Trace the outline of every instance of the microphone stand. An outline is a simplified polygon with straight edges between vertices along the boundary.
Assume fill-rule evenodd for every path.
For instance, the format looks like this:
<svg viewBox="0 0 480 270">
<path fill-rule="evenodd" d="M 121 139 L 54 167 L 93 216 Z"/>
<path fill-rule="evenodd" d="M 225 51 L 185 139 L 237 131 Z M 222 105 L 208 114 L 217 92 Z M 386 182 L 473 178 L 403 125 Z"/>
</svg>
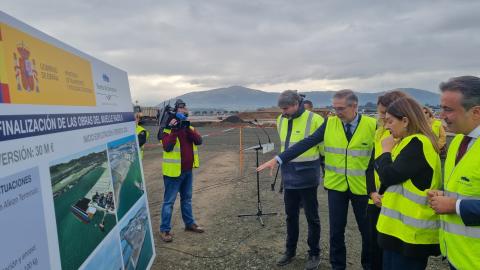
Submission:
<svg viewBox="0 0 480 270">
<path fill-rule="evenodd" d="M 268 216 L 277 215 L 277 213 L 276 212 L 266 213 L 263 212 L 261 200 L 260 195 L 260 179 L 259 181 L 260 176 L 258 170 L 256 173 L 257 193 L 257 213 L 255 214 L 241 214 L 237 216 L 240 217 L 256 217 L 259 222 L 260 222 L 261 226 L 265 226 L 264 222 L 263 221 L 262 216 Z M 263 148 L 259 137 L 256 133 L 259 143 L 258 145 L 251 148 L 249 148 L 255 150 L 256 154 L 256 167 L 259 167 L 259 151 L 264 149 Z"/>
<path fill-rule="evenodd" d="M 274 181 L 271 185 L 271 191 L 274 191 L 275 189 L 276 182 L 277 180 L 278 174 L 280 167 L 279 165 L 277 168 L 277 170 L 275 176 Z"/>
</svg>

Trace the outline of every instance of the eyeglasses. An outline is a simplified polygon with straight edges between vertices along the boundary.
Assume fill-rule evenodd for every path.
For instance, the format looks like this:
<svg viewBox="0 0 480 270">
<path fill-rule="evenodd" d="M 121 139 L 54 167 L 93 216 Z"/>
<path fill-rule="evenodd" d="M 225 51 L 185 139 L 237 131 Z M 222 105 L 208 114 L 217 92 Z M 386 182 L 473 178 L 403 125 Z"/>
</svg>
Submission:
<svg viewBox="0 0 480 270">
<path fill-rule="evenodd" d="M 176 107 L 178 108 L 184 108 L 187 106 L 185 105 L 181 104 Z"/>
<path fill-rule="evenodd" d="M 332 107 L 332 109 L 336 112 L 341 112 L 345 111 L 348 107 L 351 107 L 349 106 L 345 107 Z"/>
</svg>

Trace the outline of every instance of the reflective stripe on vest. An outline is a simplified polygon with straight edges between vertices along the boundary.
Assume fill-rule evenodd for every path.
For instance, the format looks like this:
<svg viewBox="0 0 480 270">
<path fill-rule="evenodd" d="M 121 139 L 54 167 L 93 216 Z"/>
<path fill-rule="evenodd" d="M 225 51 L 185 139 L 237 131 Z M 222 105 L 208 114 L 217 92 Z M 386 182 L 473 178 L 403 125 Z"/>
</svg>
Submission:
<svg viewBox="0 0 480 270">
<path fill-rule="evenodd" d="M 428 204 L 427 195 L 427 190 L 419 190 L 409 179 L 400 184 L 391 186 L 387 188 L 383 196 L 382 203 L 382 209 L 377 224 L 377 230 L 381 233 L 397 238 L 406 243 L 413 244 L 439 244 L 438 230 L 440 223 L 438 217 Z M 433 173 L 429 189 L 437 189 L 441 187 L 441 164 L 439 156 L 429 138 L 420 134 L 415 134 L 404 138 L 392 149 L 392 160 L 394 161 L 405 147 L 410 143 L 413 138 L 417 138 L 422 143 L 423 153 L 428 164 L 432 169 Z"/>
<path fill-rule="evenodd" d="M 163 150 L 163 154 L 162 169 L 163 175 L 171 177 L 176 177 L 180 176 L 181 172 L 181 147 L 179 139 L 177 137 L 173 150 L 169 152 Z M 199 168 L 199 161 L 198 150 L 197 146 L 193 143 L 193 168 Z M 169 129 L 164 129 L 164 133 L 169 133 L 172 131 Z M 194 128 L 190 126 L 191 129 L 194 130 Z"/>
<path fill-rule="evenodd" d="M 444 175 L 444 191 L 446 196 L 452 197 L 458 199 L 469 199 L 480 200 L 480 141 L 478 138 L 471 146 L 459 162 L 455 166 L 455 161 L 463 135 L 456 135 L 450 144 L 445 164 Z M 460 216 L 455 213 L 451 214 L 440 215 L 441 222 L 440 237 L 440 245 L 443 255 L 447 257 L 450 263 L 457 269 L 480 269 L 480 226 L 466 226 Z"/>
<path fill-rule="evenodd" d="M 316 129 L 320 127 L 323 122 L 323 118 L 315 113 L 309 111 L 305 111 L 298 117 L 293 119 L 291 135 L 290 136 L 289 147 L 293 146 L 301 140 L 308 137 L 316 131 Z M 280 115 L 277 119 L 277 128 L 279 135 L 281 144 L 280 148 L 281 152 L 285 151 L 287 132 L 288 134 L 288 119 Z M 300 155 L 296 158 L 289 162 L 305 162 L 318 160 L 320 153 L 318 145 L 316 145 Z"/>
<path fill-rule="evenodd" d="M 428 220 L 416 219 L 412 217 L 403 214 L 395 210 L 384 207 L 382 207 L 380 214 L 384 215 L 397 220 L 400 220 L 403 224 L 418 228 L 425 229 L 433 229 L 437 230 L 439 228 L 440 222 L 439 220 Z"/>
<path fill-rule="evenodd" d="M 469 195 L 470 196 L 464 195 L 462 195 L 454 192 L 448 191 L 444 191 L 445 195 L 449 197 L 452 197 L 456 199 L 467 199 L 480 200 L 480 193 L 479 196 L 475 196 Z"/>
<path fill-rule="evenodd" d="M 383 139 L 391 135 L 390 131 L 386 129 L 383 127 L 379 127 L 376 131 L 375 136 L 375 140 L 374 157 L 375 159 L 379 157 L 383 152 L 382 143 Z M 380 179 L 376 170 L 374 170 L 374 177 L 375 189 L 378 193 L 380 186 Z M 373 205 L 373 200 L 369 199 L 368 203 Z"/>
<path fill-rule="evenodd" d="M 371 154 L 371 150 L 356 150 L 340 148 L 330 147 L 325 147 L 325 152 L 340 154 L 346 154 L 350 156 L 359 157 L 369 157 L 370 159 Z"/>
<path fill-rule="evenodd" d="M 403 185 L 396 185 L 392 186 L 387 189 L 389 193 L 390 192 L 395 193 L 407 198 L 411 201 L 412 201 L 418 204 L 425 205 L 428 203 L 428 198 L 424 196 L 416 194 L 406 189 L 405 189 Z"/>
<path fill-rule="evenodd" d="M 325 165 L 325 169 L 333 171 L 339 174 L 345 174 L 351 176 L 364 176 L 366 175 L 366 171 L 362 169 L 363 170 L 358 170 L 348 169 L 336 167 L 329 165 Z"/>
<path fill-rule="evenodd" d="M 181 160 L 175 159 L 165 159 L 167 158 L 163 159 L 163 162 L 166 163 L 174 163 L 181 164 Z"/>
<path fill-rule="evenodd" d="M 347 140 L 343 124 L 337 116 L 328 118 L 325 131 L 324 140 L 325 162 L 325 173 L 324 184 L 325 188 L 343 192 L 349 189 L 353 194 L 360 195 L 366 195 L 366 172 L 374 145 L 374 138 L 376 126 L 376 120 L 370 117 L 361 115 L 359 121 L 358 125 L 349 143 Z"/>
</svg>

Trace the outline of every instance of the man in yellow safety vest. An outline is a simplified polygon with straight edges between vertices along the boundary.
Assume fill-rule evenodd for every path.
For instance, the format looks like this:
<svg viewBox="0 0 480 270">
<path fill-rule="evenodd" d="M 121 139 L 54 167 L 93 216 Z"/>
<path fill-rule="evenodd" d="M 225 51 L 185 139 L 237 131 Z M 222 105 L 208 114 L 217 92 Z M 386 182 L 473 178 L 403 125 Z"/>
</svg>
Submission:
<svg viewBox="0 0 480 270">
<path fill-rule="evenodd" d="M 143 159 L 144 153 L 144 145 L 148 139 L 149 137 L 149 133 L 141 124 L 140 114 L 136 113 L 138 114 L 135 114 L 136 124 L 136 134 L 138 139 L 140 150 L 140 155 L 141 159 Z"/>
<path fill-rule="evenodd" d="M 261 165 L 256 170 L 260 171 L 266 168 L 270 168 L 272 172 L 277 163 L 281 164 L 289 162 L 319 143 L 324 142 L 325 164 L 324 186 L 328 193 L 328 199 L 330 230 L 330 262 L 333 269 L 346 269 L 346 248 L 344 239 L 345 229 L 347 223 L 348 205 L 351 201 L 359 230 L 362 237 L 362 247 L 361 264 L 364 269 L 370 269 L 370 256 L 368 246 L 368 241 L 366 211 L 368 199 L 366 187 L 366 178 L 374 178 L 373 167 L 373 153 L 376 124 L 376 119 L 358 113 L 358 98 L 351 89 L 337 91 L 333 98 L 333 107 L 337 115 L 329 118 L 322 126 L 310 136 L 304 139 L 271 160 Z"/>
<path fill-rule="evenodd" d="M 287 229 L 286 246 L 284 255 L 277 262 L 277 266 L 284 266 L 291 262 L 296 253 L 297 243 L 299 235 L 299 214 L 300 204 L 303 204 L 304 211 L 308 225 L 308 233 L 309 257 L 306 263 L 305 269 L 317 269 L 320 262 L 320 249 L 319 245 L 320 235 L 320 221 L 318 213 L 318 207 L 317 192 L 321 177 L 320 168 L 320 152 L 319 145 L 315 145 L 293 160 L 281 166 L 284 195 Z M 296 91 L 290 90 L 286 90 L 280 94 L 278 101 L 278 105 L 282 110 L 282 114 L 277 119 L 277 128 L 281 143 L 281 152 L 282 152 L 312 134 L 321 126 L 324 121 L 321 116 L 305 109 L 301 96 Z"/>
<path fill-rule="evenodd" d="M 197 225 L 193 216 L 192 205 L 192 189 L 193 179 L 192 168 L 199 168 L 199 161 L 197 145 L 202 144 L 202 139 L 198 132 L 191 126 L 188 120 L 188 110 L 184 101 L 178 99 L 175 103 L 174 115 L 169 122 L 169 125 L 164 129 L 162 139 L 163 153 L 162 168 L 165 188 L 161 216 L 161 224 L 160 229 L 161 235 L 161 239 L 166 242 L 170 242 L 174 239 L 171 233 L 171 219 L 173 207 L 177 194 L 180 193 L 181 201 L 180 199 L 182 218 L 185 225 L 185 230 L 198 233 L 203 233 L 204 229 Z"/>
<path fill-rule="evenodd" d="M 462 76 L 449 79 L 447 82 L 440 84 L 442 113 L 441 117 L 447 124 L 448 130 L 457 134 L 450 144 L 447 154 L 444 170 L 444 191 L 433 190 L 429 192 L 430 206 L 441 216 L 440 239 L 440 245 L 443 255 L 447 257 L 452 269 L 480 269 L 480 139 L 480 82 L 480 78 L 472 76 Z"/>
</svg>

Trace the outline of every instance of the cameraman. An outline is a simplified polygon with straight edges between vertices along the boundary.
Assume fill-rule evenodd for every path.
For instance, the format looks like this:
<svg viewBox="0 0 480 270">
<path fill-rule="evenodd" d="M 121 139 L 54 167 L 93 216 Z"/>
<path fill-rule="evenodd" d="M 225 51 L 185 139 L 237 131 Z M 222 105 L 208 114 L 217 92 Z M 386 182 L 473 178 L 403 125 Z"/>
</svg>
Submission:
<svg viewBox="0 0 480 270">
<path fill-rule="evenodd" d="M 197 233 L 204 233 L 203 229 L 195 223 L 192 210 L 192 184 L 193 180 L 192 169 L 199 167 L 199 162 L 197 146 L 202 143 L 202 139 L 198 132 L 193 128 L 187 120 L 188 112 L 185 102 L 179 98 L 175 103 L 174 114 L 168 125 L 163 131 L 162 141 L 163 149 L 163 160 L 162 167 L 164 179 L 164 197 L 161 216 L 161 224 L 160 229 L 161 235 L 161 239 L 166 242 L 170 242 L 174 239 L 171 233 L 171 220 L 172 212 L 177 193 L 180 193 L 180 198 L 182 218 L 185 225 L 185 230 Z"/>
</svg>

